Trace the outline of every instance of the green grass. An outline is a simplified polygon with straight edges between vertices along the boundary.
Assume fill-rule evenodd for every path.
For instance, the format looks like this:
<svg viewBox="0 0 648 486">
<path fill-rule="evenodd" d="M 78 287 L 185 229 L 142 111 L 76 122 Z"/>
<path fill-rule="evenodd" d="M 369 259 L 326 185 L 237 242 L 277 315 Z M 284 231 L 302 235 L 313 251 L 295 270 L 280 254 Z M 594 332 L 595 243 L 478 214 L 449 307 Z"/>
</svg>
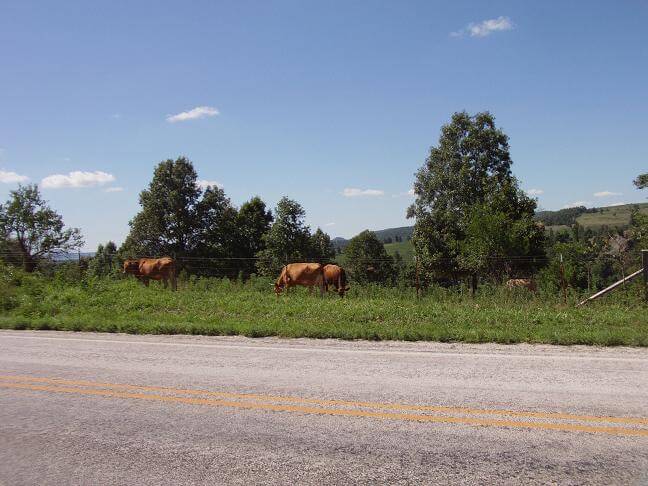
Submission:
<svg viewBox="0 0 648 486">
<path fill-rule="evenodd" d="M 80 284 L 66 284 L 31 277 L 19 286 L 0 288 L 0 303 L 4 309 L 0 315 L 0 329 L 39 329 L 160 334 L 241 335 L 254 337 L 267 336 L 384 340 L 463 342 L 535 343 L 648 346 L 648 322 L 646 306 L 639 303 L 639 285 L 606 301 L 582 308 L 558 305 L 552 296 L 533 297 L 523 292 L 508 293 L 499 289 L 483 288 L 475 301 L 464 293 L 437 288 L 429 291 L 417 302 L 412 290 L 354 286 L 346 299 L 331 294 L 322 299 L 300 290 L 276 299 L 269 280 L 255 279 L 245 284 L 213 279 L 184 283 L 176 294 L 154 285 L 147 289 L 132 280 L 101 280 Z"/>
</svg>

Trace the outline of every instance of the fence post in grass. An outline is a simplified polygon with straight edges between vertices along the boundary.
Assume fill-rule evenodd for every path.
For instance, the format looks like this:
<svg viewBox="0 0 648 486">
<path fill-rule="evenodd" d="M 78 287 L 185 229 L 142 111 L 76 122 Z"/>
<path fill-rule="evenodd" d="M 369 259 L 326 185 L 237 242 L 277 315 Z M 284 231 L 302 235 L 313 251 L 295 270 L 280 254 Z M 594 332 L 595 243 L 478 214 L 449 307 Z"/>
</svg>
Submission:
<svg viewBox="0 0 648 486">
<path fill-rule="evenodd" d="M 561 284 L 563 299 L 563 304 L 565 304 L 566 306 L 567 301 L 566 286 L 565 275 L 563 259 L 563 256 L 564 255 L 560 254 L 560 270 Z"/>
<path fill-rule="evenodd" d="M 415 261 L 415 279 L 416 295 L 417 301 L 420 297 L 420 287 L 419 266 L 419 260 L 417 256 L 414 257 Z"/>
<path fill-rule="evenodd" d="M 645 301 L 648 302 L 648 249 L 643 249 L 641 253 L 642 253 L 643 278 L 644 286 L 644 293 Z"/>
</svg>

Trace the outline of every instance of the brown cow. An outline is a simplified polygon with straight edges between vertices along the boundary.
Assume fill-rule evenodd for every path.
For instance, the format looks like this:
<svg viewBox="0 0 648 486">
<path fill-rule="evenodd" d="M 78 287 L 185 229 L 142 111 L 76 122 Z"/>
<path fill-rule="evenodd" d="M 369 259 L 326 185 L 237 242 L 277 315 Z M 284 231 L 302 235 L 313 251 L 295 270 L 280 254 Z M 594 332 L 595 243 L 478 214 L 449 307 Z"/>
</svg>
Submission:
<svg viewBox="0 0 648 486">
<path fill-rule="evenodd" d="M 173 291 L 177 290 L 176 268 L 175 261 L 169 257 L 162 258 L 151 258 L 129 259 L 124 261 L 123 268 L 123 273 L 128 274 L 132 274 L 148 288 L 149 280 L 161 280 L 166 289 L 170 280 Z"/>
<path fill-rule="evenodd" d="M 508 289 L 523 288 L 527 289 L 532 292 L 536 292 L 537 288 L 534 280 L 530 278 L 524 278 L 522 279 L 509 279 L 505 284 Z"/>
<path fill-rule="evenodd" d="M 333 286 L 335 290 L 342 299 L 345 293 L 351 288 L 347 284 L 345 269 L 335 264 L 328 264 L 324 266 L 325 288 L 328 292 L 329 289 L 329 285 Z"/>
<path fill-rule="evenodd" d="M 298 285 L 305 286 L 312 290 L 314 286 L 320 287 L 320 296 L 322 296 L 324 291 L 325 285 L 323 266 L 318 263 L 293 263 L 284 266 L 280 275 L 274 285 L 275 292 L 277 296 L 285 289 Z"/>
</svg>

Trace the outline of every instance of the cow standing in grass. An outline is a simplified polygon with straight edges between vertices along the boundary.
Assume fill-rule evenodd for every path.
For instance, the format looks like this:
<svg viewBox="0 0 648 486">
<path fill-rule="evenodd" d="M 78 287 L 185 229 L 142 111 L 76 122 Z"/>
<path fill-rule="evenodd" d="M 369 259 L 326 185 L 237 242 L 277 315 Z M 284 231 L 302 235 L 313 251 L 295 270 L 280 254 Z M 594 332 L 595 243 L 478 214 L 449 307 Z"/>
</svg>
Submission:
<svg viewBox="0 0 648 486">
<path fill-rule="evenodd" d="M 351 288 L 347 285 L 346 272 L 342 267 L 334 264 L 328 264 L 323 267 L 325 282 L 325 287 L 328 292 L 331 285 L 342 299 L 345 293 Z"/>
<path fill-rule="evenodd" d="M 162 258 L 151 258 L 129 259 L 124 261 L 123 268 L 123 273 L 133 275 L 145 285 L 148 287 L 150 280 L 161 280 L 166 289 L 170 280 L 172 290 L 177 290 L 176 265 L 174 260 L 168 256 Z"/>
<path fill-rule="evenodd" d="M 526 278 L 522 279 L 509 279 L 505 284 L 507 289 L 523 288 L 535 293 L 537 289 L 536 284 L 534 280 L 530 278 Z"/>
<path fill-rule="evenodd" d="M 274 285 L 275 292 L 277 296 L 285 289 L 287 290 L 291 287 L 299 285 L 309 287 L 309 290 L 316 286 L 320 288 L 320 296 L 323 296 L 325 288 L 324 267 L 318 263 L 293 263 L 284 266 L 280 275 Z"/>
</svg>

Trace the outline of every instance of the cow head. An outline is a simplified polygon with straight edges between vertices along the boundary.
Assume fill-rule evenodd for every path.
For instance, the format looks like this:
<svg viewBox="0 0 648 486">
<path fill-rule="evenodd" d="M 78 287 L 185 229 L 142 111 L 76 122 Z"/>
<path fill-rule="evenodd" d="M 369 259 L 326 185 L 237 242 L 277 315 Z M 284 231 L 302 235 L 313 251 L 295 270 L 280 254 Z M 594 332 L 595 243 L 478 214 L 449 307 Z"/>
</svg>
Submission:
<svg viewBox="0 0 648 486">
<path fill-rule="evenodd" d="M 123 266 L 123 273 L 126 274 L 130 274 L 135 275 L 139 274 L 139 260 L 128 259 L 124 261 Z"/>
<path fill-rule="evenodd" d="M 277 296 L 283 291 L 284 287 L 284 283 L 279 281 L 278 281 L 274 283 L 274 290 Z"/>
</svg>

